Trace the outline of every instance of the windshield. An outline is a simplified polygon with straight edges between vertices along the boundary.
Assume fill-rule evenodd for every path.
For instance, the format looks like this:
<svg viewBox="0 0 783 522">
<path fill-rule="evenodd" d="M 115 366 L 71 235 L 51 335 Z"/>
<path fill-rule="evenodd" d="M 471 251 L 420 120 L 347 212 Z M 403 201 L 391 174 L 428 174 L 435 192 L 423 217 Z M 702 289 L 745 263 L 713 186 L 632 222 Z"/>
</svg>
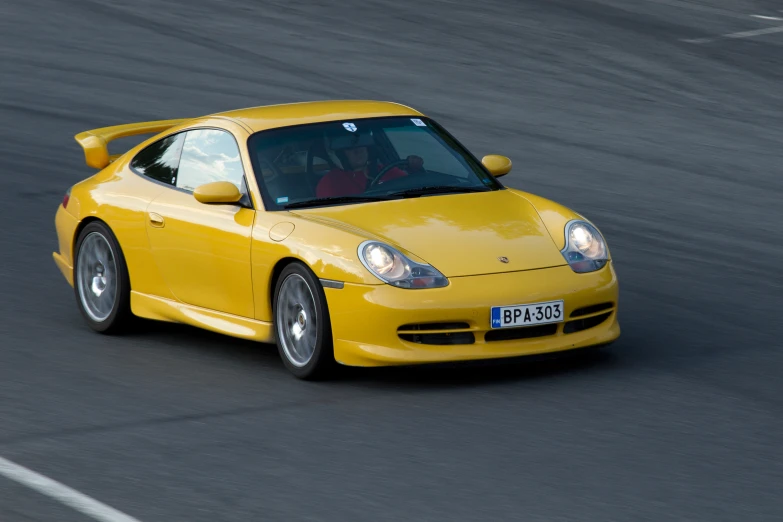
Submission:
<svg viewBox="0 0 783 522">
<path fill-rule="evenodd" d="M 460 144 L 435 122 L 427 118 L 385 117 L 318 123 L 258 132 L 249 138 L 248 149 L 266 209 L 275 210 L 378 201 L 393 199 L 503 189 L 502 185 Z"/>
</svg>

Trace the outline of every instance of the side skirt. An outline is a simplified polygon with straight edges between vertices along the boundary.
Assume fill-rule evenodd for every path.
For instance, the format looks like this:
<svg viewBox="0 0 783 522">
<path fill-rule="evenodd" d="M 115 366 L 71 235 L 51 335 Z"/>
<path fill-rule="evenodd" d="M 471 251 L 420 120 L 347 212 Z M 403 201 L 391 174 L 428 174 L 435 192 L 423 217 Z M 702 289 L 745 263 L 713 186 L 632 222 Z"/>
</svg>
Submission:
<svg viewBox="0 0 783 522">
<path fill-rule="evenodd" d="M 161 321 L 181 323 L 234 337 L 268 343 L 274 343 L 274 330 L 271 322 L 265 322 L 198 307 L 167 299 L 131 291 L 131 309 L 133 314 L 139 317 Z"/>
</svg>

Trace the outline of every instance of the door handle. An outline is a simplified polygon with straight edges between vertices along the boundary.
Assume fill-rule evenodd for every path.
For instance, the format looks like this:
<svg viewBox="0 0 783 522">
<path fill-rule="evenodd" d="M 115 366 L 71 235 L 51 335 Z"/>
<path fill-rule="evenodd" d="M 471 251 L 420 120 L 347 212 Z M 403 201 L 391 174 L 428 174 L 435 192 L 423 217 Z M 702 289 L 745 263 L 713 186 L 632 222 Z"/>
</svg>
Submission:
<svg viewBox="0 0 783 522">
<path fill-rule="evenodd" d="M 164 223 L 164 218 L 158 214 L 154 213 L 149 213 L 149 218 L 151 226 L 160 228 L 164 227 L 165 221 Z"/>
</svg>

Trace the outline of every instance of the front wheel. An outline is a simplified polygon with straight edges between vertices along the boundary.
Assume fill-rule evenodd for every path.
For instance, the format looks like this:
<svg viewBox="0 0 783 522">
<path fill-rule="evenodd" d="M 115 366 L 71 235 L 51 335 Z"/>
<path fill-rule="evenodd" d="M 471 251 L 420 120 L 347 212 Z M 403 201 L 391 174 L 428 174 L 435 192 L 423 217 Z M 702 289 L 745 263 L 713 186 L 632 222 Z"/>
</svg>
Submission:
<svg viewBox="0 0 783 522">
<path fill-rule="evenodd" d="M 299 262 L 293 262 L 284 268 L 277 282 L 274 297 L 274 318 L 277 347 L 282 359 L 288 370 L 298 378 L 308 380 L 324 378 L 332 373 L 336 365 L 334 358 L 332 331 L 324 292 L 321 284 L 308 268 Z"/>
</svg>

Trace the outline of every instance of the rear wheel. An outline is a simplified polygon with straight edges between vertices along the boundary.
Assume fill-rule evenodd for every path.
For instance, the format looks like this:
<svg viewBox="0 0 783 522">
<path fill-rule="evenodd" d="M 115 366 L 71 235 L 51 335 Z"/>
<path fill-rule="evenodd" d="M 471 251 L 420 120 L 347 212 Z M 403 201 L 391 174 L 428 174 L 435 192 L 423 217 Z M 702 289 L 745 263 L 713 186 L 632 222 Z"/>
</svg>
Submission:
<svg viewBox="0 0 783 522">
<path fill-rule="evenodd" d="M 277 282 L 274 295 L 274 318 L 276 338 L 279 353 L 287 369 L 300 379 L 313 380 L 329 377 L 337 364 L 334 359 L 333 343 L 330 319 L 322 286 L 313 273 L 305 266 L 298 262 L 293 262 L 284 268 Z"/>
<path fill-rule="evenodd" d="M 130 309 L 130 285 L 126 264 L 118 243 L 112 232 L 104 223 L 96 221 L 85 226 L 78 237 L 75 251 L 74 274 L 74 289 L 79 309 L 89 326 L 95 331 L 108 334 L 119 332 L 128 325 L 132 317 Z"/>
</svg>

